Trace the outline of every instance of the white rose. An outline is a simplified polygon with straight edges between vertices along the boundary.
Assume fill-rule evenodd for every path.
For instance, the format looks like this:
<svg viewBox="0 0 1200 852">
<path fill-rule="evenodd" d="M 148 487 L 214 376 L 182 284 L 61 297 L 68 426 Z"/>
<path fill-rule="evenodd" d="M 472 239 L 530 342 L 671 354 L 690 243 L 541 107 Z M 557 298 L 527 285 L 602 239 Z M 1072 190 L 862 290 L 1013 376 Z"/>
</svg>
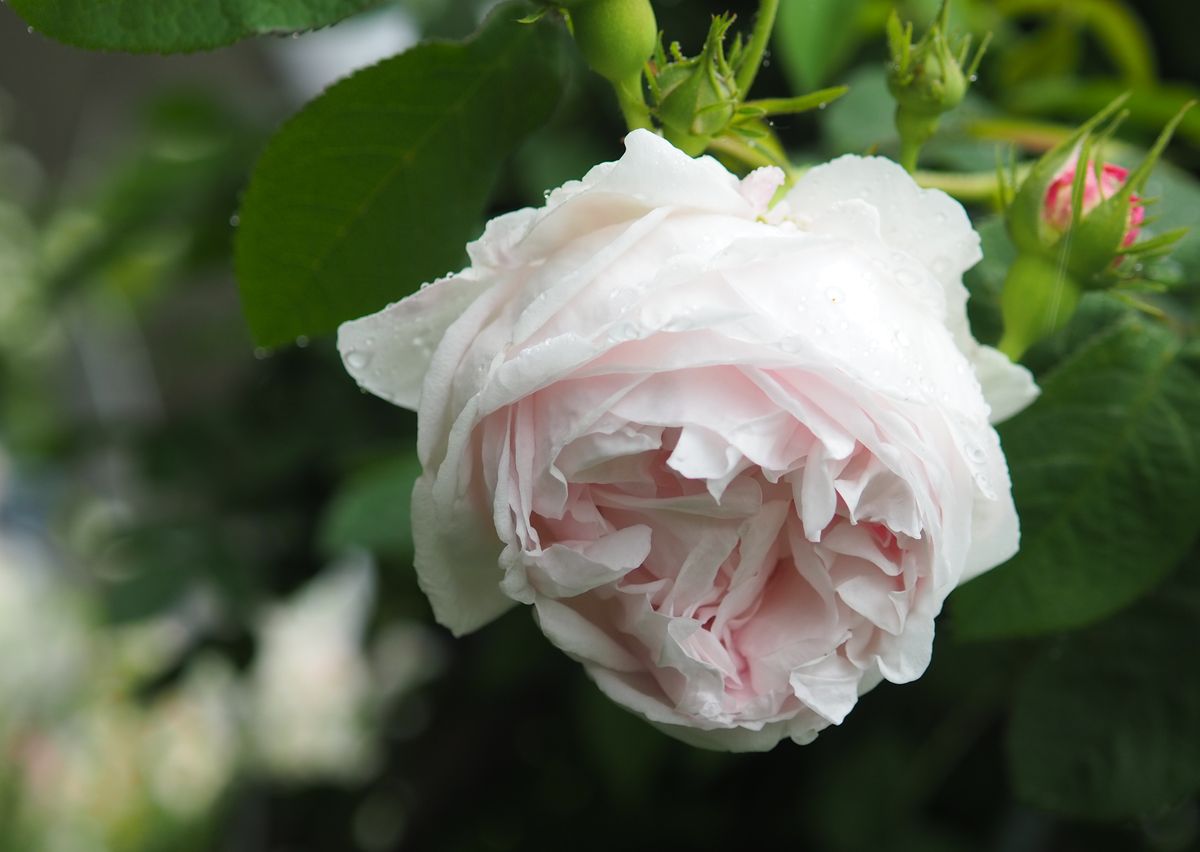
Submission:
<svg viewBox="0 0 1200 852">
<path fill-rule="evenodd" d="M 979 242 L 962 208 L 945 194 L 920 189 L 888 159 L 845 157 L 810 171 L 773 211 L 766 208 L 783 175 L 763 169 L 740 182 L 711 158 L 691 159 L 648 131 L 633 132 L 624 156 L 551 193 L 544 207 L 500 216 L 469 249 L 471 266 L 374 315 L 343 325 L 338 343 L 349 371 L 364 388 L 419 413 L 418 451 L 425 471 L 414 490 L 415 565 L 439 621 L 458 634 L 477 629 L 517 602 L 532 604 L 549 639 L 581 663 L 607 695 L 688 742 L 735 750 L 767 749 L 785 736 L 802 743 L 846 716 L 860 695 L 883 679 L 902 683 L 919 677 L 929 663 L 935 618 L 952 588 L 1014 554 L 1019 534 L 1005 461 L 988 417 L 1012 414 L 1037 394 L 1029 374 L 973 340 L 967 327 L 961 274 L 980 258 Z"/>
</svg>

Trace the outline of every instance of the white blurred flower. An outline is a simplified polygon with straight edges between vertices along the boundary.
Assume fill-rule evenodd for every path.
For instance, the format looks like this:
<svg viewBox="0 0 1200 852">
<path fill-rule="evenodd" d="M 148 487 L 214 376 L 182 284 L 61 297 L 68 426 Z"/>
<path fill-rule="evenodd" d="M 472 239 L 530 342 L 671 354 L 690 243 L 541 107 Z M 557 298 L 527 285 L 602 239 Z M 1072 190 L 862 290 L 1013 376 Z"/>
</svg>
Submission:
<svg viewBox="0 0 1200 852">
<path fill-rule="evenodd" d="M 215 657 L 200 660 L 190 665 L 185 681 L 169 696 L 156 703 L 150 713 L 141 742 L 141 760 L 151 795 L 157 804 L 177 818 L 196 819 L 212 811 L 238 769 L 240 739 L 236 715 L 237 685 L 234 673 L 224 659 Z"/>
<path fill-rule="evenodd" d="M 368 723 L 373 703 L 370 669 L 362 649 L 362 638 L 374 598 L 373 568 L 365 556 L 354 556 L 313 580 L 287 603 L 270 610 L 260 624 L 257 656 L 249 685 L 250 738 L 257 756 L 269 771 L 293 778 L 321 777 L 354 778 L 370 767 L 372 744 Z"/>
<path fill-rule="evenodd" d="M 0 528 L 0 740 L 7 728 L 66 700 L 86 666 L 88 640 L 78 603 L 57 581 L 43 550 L 30 540 L 12 535 Z"/>
</svg>

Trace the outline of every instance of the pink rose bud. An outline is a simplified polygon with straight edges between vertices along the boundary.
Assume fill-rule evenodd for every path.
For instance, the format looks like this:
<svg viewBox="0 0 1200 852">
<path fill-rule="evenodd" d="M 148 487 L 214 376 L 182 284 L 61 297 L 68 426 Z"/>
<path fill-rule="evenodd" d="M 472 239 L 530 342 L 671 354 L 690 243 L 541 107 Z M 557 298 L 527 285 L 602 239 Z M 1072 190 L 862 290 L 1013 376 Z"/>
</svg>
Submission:
<svg viewBox="0 0 1200 852">
<path fill-rule="evenodd" d="M 1072 222 L 1072 197 L 1077 165 L 1077 161 L 1071 161 L 1058 173 L 1047 189 L 1043 209 L 1043 215 L 1046 223 L 1059 232 L 1068 231 Z M 1085 179 L 1081 213 L 1085 217 L 1103 201 L 1115 195 L 1125 183 L 1129 174 L 1128 170 L 1111 163 L 1104 164 L 1097 175 L 1095 160 L 1089 160 Z M 1145 217 L 1145 209 L 1138 195 L 1134 194 L 1131 198 L 1127 229 L 1122 241 L 1124 248 L 1132 245 L 1137 237 Z"/>
</svg>

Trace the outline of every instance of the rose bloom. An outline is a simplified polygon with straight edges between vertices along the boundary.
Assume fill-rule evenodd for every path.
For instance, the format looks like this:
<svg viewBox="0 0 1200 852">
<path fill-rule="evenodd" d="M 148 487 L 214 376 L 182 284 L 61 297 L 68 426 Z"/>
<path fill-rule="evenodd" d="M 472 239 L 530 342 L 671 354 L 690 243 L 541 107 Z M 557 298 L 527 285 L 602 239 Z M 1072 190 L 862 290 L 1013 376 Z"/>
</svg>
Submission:
<svg viewBox="0 0 1200 852">
<path fill-rule="evenodd" d="M 1073 216 L 1073 185 L 1076 178 L 1077 162 L 1073 160 L 1057 174 L 1047 189 L 1043 209 L 1044 220 L 1056 231 L 1063 232 L 1070 228 Z M 1106 162 L 1100 169 L 1098 178 L 1095 160 L 1089 160 L 1085 177 L 1081 210 L 1082 216 L 1086 216 L 1098 205 L 1118 192 L 1128 178 L 1128 169 Z M 1146 214 L 1144 204 L 1135 193 L 1130 199 L 1129 218 L 1126 232 L 1122 240 L 1122 246 L 1126 248 L 1135 242 Z"/>
<path fill-rule="evenodd" d="M 1028 373 L 969 336 L 961 274 L 980 258 L 979 241 L 960 205 L 941 193 L 922 190 L 888 159 L 847 157 L 809 171 L 780 204 L 767 208 L 784 176 L 776 169 L 758 170 L 741 182 L 711 158 L 691 159 L 647 130 L 629 135 L 625 155 L 550 193 L 544 206 L 498 217 L 468 249 L 472 265 L 373 315 L 341 326 L 338 344 L 348 369 L 364 388 L 419 413 L 418 451 L 424 471 L 414 490 L 413 525 L 418 576 L 439 621 L 458 635 L 477 629 L 518 602 L 532 605 L 546 637 L 582 664 L 608 696 L 688 743 L 734 750 L 767 750 L 785 736 L 803 744 L 845 717 L 860 695 L 883 679 L 903 683 L 919 677 L 930 661 L 935 617 L 953 587 L 1013 555 L 1019 536 L 1005 460 L 989 419 L 1014 413 L 1037 393 Z"/>
</svg>

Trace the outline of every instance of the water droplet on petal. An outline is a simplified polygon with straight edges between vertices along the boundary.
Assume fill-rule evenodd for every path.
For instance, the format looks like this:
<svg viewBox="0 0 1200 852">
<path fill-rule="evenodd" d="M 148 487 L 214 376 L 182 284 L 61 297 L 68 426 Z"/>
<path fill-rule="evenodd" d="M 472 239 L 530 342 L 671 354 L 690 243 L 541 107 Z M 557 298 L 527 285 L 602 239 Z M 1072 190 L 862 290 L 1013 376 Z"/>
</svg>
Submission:
<svg viewBox="0 0 1200 852">
<path fill-rule="evenodd" d="M 371 354 L 357 350 L 352 350 L 346 354 L 346 363 L 353 369 L 360 370 L 365 368 L 370 362 L 371 358 Z"/>
<path fill-rule="evenodd" d="M 638 337 L 639 333 L 637 328 L 633 323 L 625 322 L 617 325 L 610 331 L 609 338 L 611 342 L 616 343 L 632 340 Z"/>
<path fill-rule="evenodd" d="M 826 290 L 826 297 L 831 303 L 836 304 L 843 300 L 843 296 L 842 292 L 839 288 L 831 287 Z"/>
</svg>

